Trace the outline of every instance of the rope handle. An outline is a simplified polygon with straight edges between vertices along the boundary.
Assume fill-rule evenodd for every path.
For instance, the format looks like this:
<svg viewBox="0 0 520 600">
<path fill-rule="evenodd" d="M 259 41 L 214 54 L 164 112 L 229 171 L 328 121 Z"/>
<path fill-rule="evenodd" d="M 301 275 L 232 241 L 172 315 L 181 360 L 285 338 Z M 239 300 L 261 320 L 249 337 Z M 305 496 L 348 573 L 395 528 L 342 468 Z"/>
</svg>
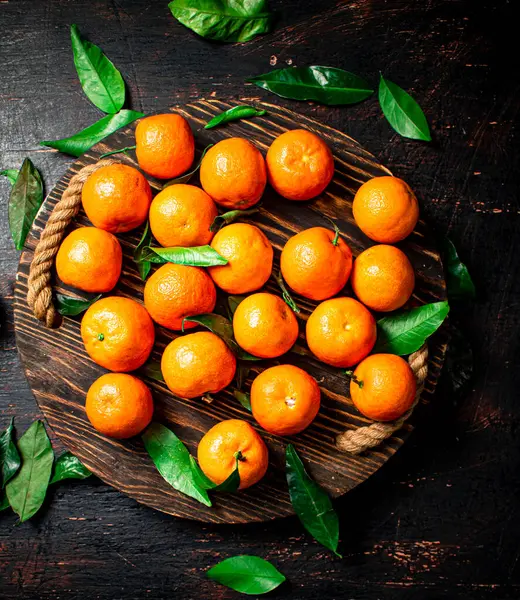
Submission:
<svg viewBox="0 0 520 600">
<path fill-rule="evenodd" d="M 83 185 L 88 177 L 98 169 L 117 162 L 112 159 L 105 159 L 84 167 L 73 176 L 59 201 L 55 205 L 43 230 L 35 250 L 29 271 L 27 301 L 36 318 L 43 322 L 48 329 L 57 325 L 57 312 L 53 304 L 51 278 L 54 261 L 65 232 L 72 220 L 78 213 L 81 203 L 81 194 Z"/>
<path fill-rule="evenodd" d="M 392 422 L 375 422 L 370 425 L 347 430 L 336 437 L 336 445 L 340 450 L 354 454 L 359 454 L 369 449 L 376 447 L 391 436 L 402 427 L 405 422 L 411 415 L 421 396 L 428 373 L 428 347 L 426 342 L 419 350 L 409 356 L 408 362 L 416 378 L 417 384 L 417 388 L 414 401 L 410 409 L 398 419 Z"/>
</svg>

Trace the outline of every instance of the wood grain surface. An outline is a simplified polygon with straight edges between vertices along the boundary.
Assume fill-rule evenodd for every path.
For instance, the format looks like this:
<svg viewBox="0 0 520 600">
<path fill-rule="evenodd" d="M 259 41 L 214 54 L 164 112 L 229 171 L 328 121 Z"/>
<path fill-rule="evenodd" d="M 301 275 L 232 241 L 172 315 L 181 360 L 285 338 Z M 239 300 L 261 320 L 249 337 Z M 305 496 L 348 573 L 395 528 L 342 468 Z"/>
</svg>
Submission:
<svg viewBox="0 0 520 600">
<path fill-rule="evenodd" d="M 236 523 L 262 521 L 293 514 L 285 480 L 284 453 L 288 440 L 263 432 L 270 454 L 270 469 L 260 484 L 235 494 L 217 494 L 213 507 L 207 507 L 175 490 L 164 481 L 147 455 L 139 438 L 128 441 L 111 440 L 96 432 L 90 425 L 83 409 L 87 388 L 105 371 L 91 361 L 84 350 L 79 329 L 80 317 L 64 319 L 61 327 L 49 331 L 33 317 L 26 302 L 28 270 L 39 234 L 72 175 L 84 166 L 96 162 L 102 153 L 134 144 L 135 124 L 105 139 L 74 163 L 49 194 L 36 220 L 21 258 L 15 290 L 15 327 L 19 352 L 33 392 L 49 424 L 69 449 L 103 480 L 147 505 L 176 516 L 214 523 Z M 261 227 L 275 248 L 274 273 L 278 273 L 280 252 L 288 238 L 301 230 L 314 226 L 330 226 L 324 217 L 334 218 L 355 256 L 373 244 L 354 224 L 351 205 L 354 194 L 360 184 L 372 177 L 391 173 L 350 137 L 315 121 L 269 103 L 256 103 L 267 111 L 267 116 L 241 121 L 210 131 L 203 127 L 213 116 L 241 102 L 237 101 L 202 100 L 172 109 L 186 118 L 194 131 L 199 156 L 207 145 L 228 137 L 243 137 L 251 140 L 265 153 L 276 136 L 290 129 L 305 128 L 318 133 L 332 149 L 335 162 L 335 177 L 325 192 L 311 202 L 287 202 L 268 187 L 258 214 L 251 215 L 248 221 Z M 409 423 L 378 448 L 359 456 L 341 452 L 334 445 L 335 436 L 346 429 L 368 425 L 370 421 L 358 413 L 347 396 L 348 383 L 341 370 L 323 365 L 308 351 L 303 333 L 304 322 L 318 303 L 293 295 L 300 308 L 301 333 L 295 348 L 276 361 L 253 363 L 245 387 L 248 391 L 253 378 L 266 367 L 285 363 L 298 365 L 315 377 L 321 388 L 322 404 L 318 417 L 308 429 L 291 439 L 316 480 L 335 497 L 348 491 L 366 479 L 387 461 L 403 443 L 412 427 Z M 195 455 L 198 441 L 215 423 L 228 418 L 242 418 L 254 422 L 251 415 L 235 400 L 230 387 L 216 395 L 213 404 L 174 397 L 164 384 L 145 378 L 154 391 L 156 419 L 170 426 Z M 444 300 L 446 295 L 442 264 L 428 227 L 421 220 L 415 231 L 401 245 L 413 264 L 416 274 L 416 287 L 411 303 L 416 304 Z M 131 257 L 142 232 L 118 235 L 124 250 L 124 265 L 121 278 L 113 293 L 142 300 L 143 286 Z M 430 343 L 429 373 L 422 402 L 430 401 L 443 361 L 445 347 L 439 334 Z M 177 335 L 158 326 L 156 344 L 151 359 L 159 364 L 164 347 Z M 263 289 L 281 295 L 276 283 L 272 277 Z M 225 315 L 226 295 L 219 292 L 218 310 Z M 137 166 L 133 151 L 130 156 L 117 155 L 122 162 Z M 90 224 L 83 211 L 72 226 Z M 155 189 L 161 189 L 161 181 L 151 181 Z"/>
<path fill-rule="evenodd" d="M 0 598 L 8 600 L 144 600 L 236 600 L 239 595 L 207 579 L 206 570 L 220 560 L 238 554 L 254 554 L 272 561 L 288 579 L 272 596 L 278 600 L 516 600 L 520 595 L 520 447 L 517 440 L 520 424 L 518 323 L 520 319 L 520 192 L 520 96 L 516 4 L 507 0 L 353 0 L 268 0 L 277 17 L 274 32 L 245 44 L 222 45 L 203 40 L 173 20 L 163 0 L 0 0 L 0 168 L 18 168 L 28 155 L 42 173 L 48 192 L 75 159 L 39 145 L 40 141 L 67 137 L 103 117 L 83 95 L 72 60 L 68 26 L 76 22 L 85 37 L 100 46 L 123 73 L 129 97 L 126 107 L 150 113 L 206 97 L 262 99 L 290 109 L 351 135 L 397 175 L 408 181 L 418 195 L 422 215 L 437 232 L 450 236 L 471 273 L 478 289 L 477 302 L 451 306 L 450 321 L 463 331 L 474 350 L 475 378 L 463 395 L 454 394 L 444 371 L 434 397 L 410 438 L 381 470 L 334 503 L 340 519 L 341 560 L 333 557 L 310 538 L 296 517 L 240 526 L 201 524 L 152 510 L 95 478 L 53 486 L 41 511 L 21 527 L 12 511 L 0 512 Z M 377 86 L 379 72 L 412 93 L 426 114 L 435 140 L 430 145 L 403 139 L 393 132 L 381 113 L 375 96 L 355 106 L 329 107 L 281 99 L 246 83 L 247 78 L 287 65 L 331 65 L 355 72 Z M 7 221 L 8 181 L 0 179 L 0 429 L 14 416 L 19 436 L 41 414 L 20 364 L 14 333 L 13 294 L 20 253 L 14 249 Z M 65 447 L 49 429 L 56 455 Z"/>
</svg>

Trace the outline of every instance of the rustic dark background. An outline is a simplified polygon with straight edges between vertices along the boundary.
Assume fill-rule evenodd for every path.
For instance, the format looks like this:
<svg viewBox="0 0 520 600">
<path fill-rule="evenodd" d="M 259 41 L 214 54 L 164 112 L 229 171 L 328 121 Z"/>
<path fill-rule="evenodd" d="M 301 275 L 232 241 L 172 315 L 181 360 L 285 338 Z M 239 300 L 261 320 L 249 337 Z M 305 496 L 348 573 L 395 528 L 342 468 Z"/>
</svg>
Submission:
<svg viewBox="0 0 520 600">
<path fill-rule="evenodd" d="M 44 175 L 48 192 L 72 159 L 38 145 L 39 140 L 66 137 L 101 117 L 82 93 L 72 62 L 68 29 L 75 21 L 84 35 L 101 46 L 125 76 L 134 109 L 152 113 L 176 103 L 204 97 L 268 97 L 243 81 L 249 76 L 269 71 L 274 66 L 318 64 L 347 68 L 376 82 L 379 71 L 414 94 L 430 120 L 435 141 L 429 145 L 398 138 L 382 117 L 375 97 L 355 107 L 329 108 L 282 100 L 278 101 L 352 135 L 417 191 L 424 215 L 439 232 L 451 235 L 478 286 L 478 302 L 455 315 L 475 347 L 476 377 L 470 391 L 459 401 L 442 386 L 427 422 L 421 425 L 407 445 L 381 472 L 339 502 L 343 559 L 334 558 L 306 535 L 295 518 L 271 524 L 240 527 L 209 527 L 172 518 L 141 506 L 95 479 L 54 488 L 39 515 L 19 527 L 12 512 L 0 513 L 0 597 L 49 599 L 234 598 L 238 595 L 205 579 L 204 571 L 220 559 L 239 553 L 258 554 L 274 562 L 289 579 L 272 597 L 298 599 L 512 599 L 520 596 L 520 491 L 518 325 L 520 321 L 519 150 L 520 64 L 513 2 L 466 0 L 354 0 L 270 0 L 279 17 L 274 33 L 243 45 L 222 45 L 206 42 L 181 26 L 169 14 L 166 0 L 0 0 L 0 168 L 17 168 L 28 154 Z M 40 414 L 23 375 L 16 351 L 11 303 L 18 256 L 12 245 L 7 222 L 8 182 L 0 181 L 0 261 L 0 428 L 14 415 L 20 433 Z"/>
</svg>

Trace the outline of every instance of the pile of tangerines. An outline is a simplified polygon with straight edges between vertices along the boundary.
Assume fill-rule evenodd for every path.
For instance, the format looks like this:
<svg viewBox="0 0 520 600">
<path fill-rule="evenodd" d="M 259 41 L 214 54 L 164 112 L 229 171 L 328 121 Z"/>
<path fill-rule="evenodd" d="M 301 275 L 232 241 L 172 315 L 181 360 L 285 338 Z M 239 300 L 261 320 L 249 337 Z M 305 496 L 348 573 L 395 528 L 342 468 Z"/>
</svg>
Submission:
<svg viewBox="0 0 520 600">
<path fill-rule="evenodd" d="M 83 209 L 94 226 L 77 228 L 62 242 L 56 263 L 58 277 L 66 284 L 88 292 L 111 292 L 119 279 L 122 266 L 121 242 L 112 234 L 127 232 L 148 221 L 154 237 L 164 247 L 196 247 L 210 244 L 228 263 L 205 268 L 167 263 L 156 269 L 144 285 L 144 306 L 128 297 L 110 296 L 98 300 L 86 312 L 81 323 L 81 335 L 89 357 L 112 373 L 101 376 L 88 390 L 85 412 L 95 429 L 119 440 L 139 434 L 149 423 L 154 409 L 150 390 L 138 377 L 128 374 L 146 363 L 155 341 L 154 323 L 180 334 L 164 350 L 160 369 L 171 393 L 189 399 L 219 392 L 231 384 L 236 372 L 237 359 L 223 339 L 209 331 L 179 333 L 198 326 L 183 319 L 214 311 L 217 298 L 216 286 L 228 294 L 248 294 L 233 314 L 233 331 L 236 342 L 244 351 L 263 359 L 279 358 L 290 350 L 300 332 L 295 312 L 278 296 L 260 291 L 273 272 L 273 247 L 262 229 L 241 221 L 224 226 L 215 234 L 210 229 L 220 207 L 245 210 L 259 202 L 268 181 L 278 194 L 289 201 L 307 201 L 322 193 L 335 174 L 332 151 L 320 137 L 304 129 L 284 132 L 272 142 L 265 159 L 252 142 L 242 138 L 227 138 L 209 148 L 200 165 L 200 187 L 180 183 L 166 187 L 152 199 L 150 184 L 139 170 L 121 163 L 98 168 L 85 182 L 82 193 Z M 406 255 L 392 244 L 410 235 L 418 219 L 418 202 L 406 182 L 391 176 L 371 179 L 360 187 L 353 202 L 354 221 L 367 236 L 379 243 L 361 253 L 353 263 L 352 252 L 338 232 L 322 227 L 308 228 L 288 239 L 280 258 L 281 273 L 290 290 L 319 303 L 306 322 L 306 341 L 311 352 L 323 363 L 345 369 L 357 366 L 351 378 L 350 391 L 354 405 L 367 417 L 382 421 L 394 420 L 411 407 L 416 391 L 415 377 L 407 362 L 396 355 L 370 354 L 376 341 L 376 323 L 371 311 L 388 312 L 404 306 L 414 289 L 414 271 Z M 310 425 L 320 408 L 320 389 L 315 379 L 299 367 L 283 363 L 266 369 L 255 378 L 250 389 L 253 418 L 267 431 L 282 436 L 297 434 Z M 234 419 L 221 422 L 204 435 L 197 450 L 201 469 L 217 485 L 230 475 L 238 455 L 242 489 L 261 480 L 268 466 L 267 448 L 256 430 L 248 422 Z M 194 138 L 188 122 L 178 114 L 166 114 L 143 118 L 136 128 L 136 153 L 140 169 L 159 179 L 175 178 L 191 168 L 194 158 Z M 356 299 L 338 295 L 349 279 Z"/>
</svg>

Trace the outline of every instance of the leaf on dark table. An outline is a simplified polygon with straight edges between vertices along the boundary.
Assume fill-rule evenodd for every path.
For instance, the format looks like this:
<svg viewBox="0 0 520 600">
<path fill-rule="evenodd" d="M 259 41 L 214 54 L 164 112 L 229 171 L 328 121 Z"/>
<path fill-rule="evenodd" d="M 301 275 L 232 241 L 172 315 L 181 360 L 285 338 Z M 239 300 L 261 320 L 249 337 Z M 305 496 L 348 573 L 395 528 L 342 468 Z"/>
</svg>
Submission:
<svg viewBox="0 0 520 600">
<path fill-rule="evenodd" d="M 301 311 L 300 309 L 290 294 L 286 286 L 280 271 L 279 275 L 275 275 L 275 279 L 282 292 L 282 298 L 286 303 L 295 313 L 299 314 Z"/>
<path fill-rule="evenodd" d="M 239 219 L 249 215 L 254 214 L 259 211 L 257 207 L 252 209 L 244 210 L 234 210 L 218 215 L 214 218 L 213 222 L 210 227 L 210 232 L 215 232 L 225 225 L 227 225 Z"/>
<path fill-rule="evenodd" d="M 211 508 L 212 504 L 206 491 L 198 486 L 194 479 L 189 451 L 179 438 L 169 429 L 158 423 L 153 423 L 141 434 L 146 449 L 162 477 L 174 488 L 182 493 L 191 497 L 205 505 Z"/>
<path fill-rule="evenodd" d="M 247 296 L 237 295 L 231 295 L 229 296 L 228 297 L 228 305 L 231 316 L 233 316 L 238 306 L 246 297 Z"/>
<path fill-rule="evenodd" d="M 440 245 L 444 267 L 445 267 L 447 292 L 450 300 L 460 301 L 469 300 L 474 300 L 476 296 L 476 292 L 475 287 L 469 272 L 465 264 L 461 262 L 454 244 L 447 238 L 445 237 L 440 240 Z"/>
<path fill-rule="evenodd" d="M 9 225 L 13 241 L 17 250 L 22 250 L 27 236 L 31 228 L 33 222 L 43 201 L 43 183 L 40 174 L 28 157 L 24 161 L 10 193 L 8 211 Z"/>
<path fill-rule="evenodd" d="M 162 374 L 161 366 L 159 362 L 151 361 L 144 364 L 139 370 L 144 376 L 149 378 L 161 382 L 165 382 L 164 378 Z"/>
<path fill-rule="evenodd" d="M 19 172 L 18 170 L 14 169 L 6 169 L 2 171 L 0 171 L 0 176 L 5 176 L 8 180 L 12 186 L 13 186 L 18 176 Z"/>
<path fill-rule="evenodd" d="M 77 316 L 85 311 L 93 304 L 100 299 L 102 295 L 100 294 L 90 299 L 78 298 L 68 296 L 58 293 L 56 295 L 56 304 L 58 312 L 63 316 Z"/>
<path fill-rule="evenodd" d="M 21 522 L 28 520 L 39 510 L 45 498 L 51 475 L 54 455 L 51 444 L 42 422 L 38 420 L 34 422 L 19 440 L 18 447 L 22 461 L 22 466 L 15 476 L 10 480 L 6 487 L 6 491 L 10 506 L 19 517 Z"/>
<path fill-rule="evenodd" d="M 422 346 L 426 339 L 434 333 L 444 321 L 449 311 L 449 306 L 447 301 L 424 305 L 381 318 L 377 323 L 377 340 L 374 349 L 374 353 L 388 353 L 400 355 L 408 355 L 416 351 Z"/>
<path fill-rule="evenodd" d="M 236 391 L 240 392 L 250 372 L 250 368 L 248 364 L 241 361 L 237 363 L 236 375 L 235 373 L 235 378 L 237 389 Z"/>
<path fill-rule="evenodd" d="M 271 563 L 259 557 L 250 555 L 238 555 L 224 560 L 219 563 L 207 571 L 207 576 L 211 579 L 236 591 L 249 595 L 260 595 L 265 594 L 275 589 L 286 580 L 285 576 L 278 571 Z"/>
<path fill-rule="evenodd" d="M 113 114 L 118 112 L 123 106 L 125 99 L 125 85 L 121 74 L 111 61 L 105 56 L 99 47 L 81 38 L 77 27 L 74 23 L 71 27 L 71 39 L 75 66 L 83 89 L 86 95 L 95 106 L 106 113 Z"/>
<path fill-rule="evenodd" d="M 187 172 L 163 184 L 162 189 L 164 189 L 172 185 L 183 184 L 187 184 L 199 169 L 203 159 L 207 152 L 214 144 L 209 144 L 202 153 L 200 158 L 196 164 L 194 168 Z"/>
<path fill-rule="evenodd" d="M 145 260 L 143 258 L 143 250 L 148 247 L 149 247 L 152 241 L 152 236 L 149 224 L 149 220 L 146 223 L 140 240 L 134 251 L 133 258 L 140 276 L 143 281 L 145 281 L 151 269 L 151 261 Z"/>
<path fill-rule="evenodd" d="M 9 425 L 0 435 L 0 466 L 1 470 L 0 475 L 0 487 L 3 488 L 16 473 L 21 465 L 21 459 L 15 442 L 14 431 L 14 418 L 12 418 Z"/>
<path fill-rule="evenodd" d="M 205 38 L 222 42 L 246 42 L 258 35 L 268 33 L 271 28 L 272 16 L 268 9 L 266 0 L 174 0 L 168 5 L 173 16 L 181 23 L 199 35 Z"/>
<path fill-rule="evenodd" d="M 257 109 L 251 106 L 245 105 L 239 105 L 225 111 L 214 117 L 205 125 L 204 129 L 211 129 L 216 127 L 233 121 L 250 118 L 256 116 L 262 116 L 266 114 L 266 110 L 261 109 Z"/>
<path fill-rule="evenodd" d="M 250 394 L 241 391 L 237 389 L 233 391 L 233 393 L 234 397 L 238 400 L 243 407 L 250 412 L 252 412 L 251 404 L 250 399 Z"/>
<path fill-rule="evenodd" d="M 224 265 L 228 263 L 227 259 L 223 257 L 209 245 L 195 247 L 176 247 L 166 248 L 146 246 L 141 250 L 141 261 L 146 261 L 161 264 L 167 262 L 183 265 L 205 267 L 211 266 Z"/>
<path fill-rule="evenodd" d="M 393 82 L 384 79 L 381 74 L 379 89 L 379 101 L 383 112 L 386 118 L 394 130 L 402 136 L 408 138 L 426 141 L 431 141 L 431 136 L 427 121 L 421 108 L 417 102 L 405 91 Z"/>
<path fill-rule="evenodd" d="M 85 479 L 93 474 L 83 465 L 79 459 L 70 452 L 67 451 L 58 457 L 55 463 L 52 477 L 49 484 L 53 484 L 68 479 Z"/>
<path fill-rule="evenodd" d="M 291 67 L 277 70 L 251 78 L 248 81 L 279 96 L 290 99 L 313 101 L 330 106 L 357 103 L 369 97 L 374 91 L 364 79 L 352 73 L 338 68 L 322 66 L 310 66 L 306 67 Z"/>
<path fill-rule="evenodd" d="M 67 138 L 49 141 L 49 140 L 40 142 L 40 145 L 50 147 L 70 155 L 78 157 L 109 135 L 121 128 L 144 116 L 144 113 L 123 109 L 117 113 L 105 116 L 95 123 L 75 134 Z"/>
<path fill-rule="evenodd" d="M 291 502 L 296 513 L 305 529 L 321 544 L 339 556 L 337 549 L 339 538 L 339 521 L 338 516 L 332 505 L 330 497 L 307 473 L 303 464 L 294 447 L 290 443 L 286 449 L 286 474 Z"/>
</svg>

